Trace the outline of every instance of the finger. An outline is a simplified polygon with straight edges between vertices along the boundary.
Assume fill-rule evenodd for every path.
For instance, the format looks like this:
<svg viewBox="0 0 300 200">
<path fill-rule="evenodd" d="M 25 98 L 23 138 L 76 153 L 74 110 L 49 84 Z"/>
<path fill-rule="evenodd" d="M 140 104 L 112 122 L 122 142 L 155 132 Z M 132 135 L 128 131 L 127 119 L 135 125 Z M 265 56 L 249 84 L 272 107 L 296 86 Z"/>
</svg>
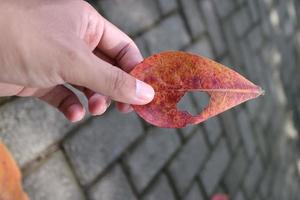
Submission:
<svg viewBox="0 0 300 200">
<path fill-rule="evenodd" d="M 96 115 L 102 115 L 107 109 L 110 105 L 111 104 L 111 100 L 107 97 L 100 94 L 94 93 L 96 94 L 92 95 L 88 102 L 89 108 L 90 113 L 95 116 Z"/>
<path fill-rule="evenodd" d="M 102 36 L 100 41 L 97 47 L 100 51 L 106 54 L 111 58 L 117 61 L 118 67 L 121 67 L 124 71 L 129 72 L 133 69 L 133 67 L 139 63 L 143 60 L 143 58 L 138 48 L 131 38 L 124 33 L 115 26 L 108 21 L 104 19 L 104 27 Z"/>
<path fill-rule="evenodd" d="M 118 101 L 125 103 L 141 105 L 148 103 L 152 100 L 154 96 L 154 92 L 153 88 L 149 85 L 143 82 L 138 80 L 132 76 L 126 73 L 120 69 L 100 59 L 86 49 L 86 46 L 82 46 L 79 50 L 75 49 L 69 50 L 71 52 L 66 52 L 66 55 L 72 55 L 67 57 L 62 56 L 64 64 L 66 60 L 70 63 L 65 66 L 73 66 L 72 71 L 68 68 L 62 68 L 61 75 L 65 81 L 69 83 L 86 87 L 96 92 L 112 98 L 113 100 Z"/>
<path fill-rule="evenodd" d="M 56 108 L 63 113 L 68 120 L 72 122 L 76 122 L 82 120 L 85 114 L 85 112 L 84 108 L 76 95 L 70 90 L 64 86 L 60 85 L 54 88 L 39 98 L 44 101 Z"/>
<path fill-rule="evenodd" d="M 133 111 L 132 105 L 131 107 L 129 104 L 126 104 L 118 102 L 117 102 L 116 106 L 119 111 L 123 113 L 128 113 Z"/>
<path fill-rule="evenodd" d="M 74 87 L 83 92 L 88 100 L 88 102 L 89 112 L 94 116 L 98 115 L 102 115 L 107 109 L 110 106 L 111 102 L 110 98 L 107 97 L 103 95 L 96 93 L 91 90 L 90 89 L 78 86 L 74 86 Z"/>
</svg>

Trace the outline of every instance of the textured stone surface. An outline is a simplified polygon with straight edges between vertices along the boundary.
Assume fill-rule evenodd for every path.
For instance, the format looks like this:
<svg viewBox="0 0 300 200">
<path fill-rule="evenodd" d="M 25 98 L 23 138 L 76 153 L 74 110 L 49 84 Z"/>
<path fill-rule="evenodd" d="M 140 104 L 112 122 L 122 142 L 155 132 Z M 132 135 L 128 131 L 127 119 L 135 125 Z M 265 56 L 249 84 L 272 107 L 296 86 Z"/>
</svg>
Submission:
<svg viewBox="0 0 300 200">
<path fill-rule="evenodd" d="M 120 28 L 128 33 L 134 33 L 150 25 L 159 19 L 159 15 L 158 8 L 154 1 L 142 0 L 110 0 L 112 1 L 103 0 L 98 2 L 105 16 L 113 23 Z"/>
<path fill-rule="evenodd" d="M 65 136 L 70 128 L 70 124 L 65 120 L 64 116 L 57 111 L 46 104 L 36 100 L 23 98 L 6 104 L 0 107 L 0 137 L 8 147 L 20 165 L 23 166 L 37 157 L 51 145 L 55 143 Z"/>
<path fill-rule="evenodd" d="M 234 0 L 213 0 L 215 4 L 218 15 L 222 18 L 228 16 L 230 13 L 234 8 Z"/>
<path fill-rule="evenodd" d="M 187 142 L 182 148 L 176 157 L 171 163 L 169 167 L 169 171 L 176 187 L 177 191 L 182 194 L 186 191 L 193 179 L 196 175 L 203 163 L 203 162 L 207 155 L 208 151 L 208 147 L 204 138 L 202 132 L 199 132 L 191 138 Z"/>
<path fill-rule="evenodd" d="M 146 43 L 149 47 L 151 53 L 156 53 L 165 50 L 174 50 L 182 48 L 186 45 L 187 45 L 189 41 L 189 37 L 186 30 L 185 30 L 183 22 L 181 18 L 176 14 L 160 22 L 160 24 L 145 34 L 145 37 Z"/>
<path fill-rule="evenodd" d="M 162 10 L 163 14 L 165 14 L 177 8 L 177 4 L 176 0 L 158 0 L 159 5 L 161 10 Z"/>
<path fill-rule="evenodd" d="M 115 110 L 114 110 L 100 118 L 96 118 L 80 129 L 70 138 L 65 142 L 64 147 L 70 160 L 81 183 L 82 184 L 87 184 L 103 172 L 108 165 L 120 156 L 123 151 L 138 137 L 142 134 L 142 126 L 134 113 L 124 116 Z"/>
<path fill-rule="evenodd" d="M 236 153 L 230 164 L 229 168 L 226 174 L 225 175 L 224 181 L 230 193 L 230 194 L 234 194 L 237 190 L 239 186 L 245 175 L 246 171 L 248 168 L 248 164 L 249 162 L 247 161 L 245 152 L 242 146 L 239 149 L 235 151 Z"/>
<path fill-rule="evenodd" d="M 185 200 L 204 200 L 204 198 L 200 190 L 198 185 L 195 183 L 190 190 L 184 199 Z"/>
<path fill-rule="evenodd" d="M 195 37 L 196 37 L 205 30 L 204 24 L 198 8 L 198 1 L 194 0 L 181 0 L 181 2 L 184 14 L 187 20 L 187 22 L 191 31 L 192 36 Z"/>
<path fill-rule="evenodd" d="M 213 59 L 214 57 L 214 56 L 211 45 L 207 37 L 203 37 L 198 41 L 189 47 L 188 47 L 187 51 L 192 53 L 197 54 Z"/>
<path fill-rule="evenodd" d="M 162 199 L 175 200 L 175 197 L 169 184 L 167 179 L 165 175 L 161 175 L 157 181 L 156 179 L 156 181 L 152 188 L 149 189 L 149 190 L 143 198 L 143 200 L 155 200 Z"/>
<path fill-rule="evenodd" d="M 70 168 L 67 163 L 64 156 L 63 156 L 62 152 L 58 151 L 52 155 L 48 160 L 24 178 L 24 187 L 29 196 L 33 200 L 54 200 L 85 200 L 82 190 L 76 181 L 76 179 L 72 173 Z"/>
<path fill-rule="evenodd" d="M 212 145 L 216 143 L 221 134 L 221 125 L 218 118 L 214 117 L 204 122 L 204 125 L 209 141 Z"/>
<path fill-rule="evenodd" d="M 134 184 L 138 191 L 142 191 L 159 171 L 179 146 L 179 139 L 176 133 L 175 129 L 161 129 L 155 128 L 147 133 L 147 137 L 135 147 L 132 152 L 127 155 L 125 161 L 129 171 L 130 176 L 132 179 Z"/>
<path fill-rule="evenodd" d="M 247 176 L 246 175 L 244 186 L 245 184 L 245 190 L 247 194 L 248 197 L 253 197 L 254 192 L 256 189 L 258 184 L 257 184 L 261 177 L 263 172 L 262 170 L 263 166 L 262 166 L 260 158 L 257 156 L 254 160 L 250 166 Z"/>
<path fill-rule="evenodd" d="M 135 200 L 136 198 L 133 193 L 125 176 L 120 166 L 116 165 L 118 166 L 115 166 L 103 177 L 93 186 L 90 189 L 88 193 L 91 199 L 94 200 L 122 200 L 126 199 Z"/>
<path fill-rule="evenodd" d="M 240 125 L 241 137 L 245 146 L 246 152 L 249 158 L 251 159 L 255 154 L 256 145 L 254 139 L 254 133 L 249 124 L 249 119 L 246 114 L 245 111 L 239 111 L 237 118 L 239 127 Z"/>
<path fill-rule="evenodd" d="M 213 2 L 209 0 L 202 0 L 204 1 L 200 1 L 202 8 L 203 13 L 206 20 L 206 23 L 210 26 L 207 26 L 208 31 L 213 43 L 215 49 L 218 54 L 222 54 L 225 50 L 225 45 L 224 41 L 220 27 L 220 25 L 217 18 L 215 10 L 213 8 Z"/>
<path fill-rule="evenodd" d="M 212 194 L 212 193 L 216 188 L 224 173 L 226 168 L 229 163 L 230 159 L 229 151 L 227 146 L 224 140 L 220 140 L 218 145 L 217 145 L 209 159 L 206 163 L 203 170 L 201 172 L 200 176 L 205 189 L 208 194 Z"/>
</svg>

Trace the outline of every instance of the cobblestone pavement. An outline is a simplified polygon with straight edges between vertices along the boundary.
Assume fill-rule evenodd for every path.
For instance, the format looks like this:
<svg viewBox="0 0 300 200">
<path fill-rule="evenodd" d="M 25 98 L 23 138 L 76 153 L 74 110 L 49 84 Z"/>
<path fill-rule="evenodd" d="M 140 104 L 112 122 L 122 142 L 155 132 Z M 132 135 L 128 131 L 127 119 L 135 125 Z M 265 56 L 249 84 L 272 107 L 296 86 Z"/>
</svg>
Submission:
<svg viewBox="0 0 300 200">
<path fill-rule="evenodd" d="M 145 56 L 167 49 L 178 49 L 205 55 L 229 66 L 264 88 L 266 92 L 264 96 L 249 102 L 198 125 L 180 129 L 160 129 L 148 125 L 134 114 L 124 115 L 112 109 L 102 117 L 88 118 L 81 123 L 73 125 L 68 123 L 61 114 L 41 102 L 31 99 L 0 99 L 0 137 L 6 143 L 21 167 L 24 175 L 24 186 L 32 200 L 129 200 L 133 199 L 156 200 L 170 200 L 174 199 L 195 200 L 208 199 L 214 193 L 226 193 L 234 200 L 293 200 L 300 199 L 300 184 L 299 180 L 300 160 L 298 145 L 300 125 L 300 23 L 300 1 L 294 0 L 99 0 L 91 2 L 106 17 L 123 30 L 132 36 Z M 206 98 L 204 94 L 187 94 L 180 105 L 191 111 L 201 111 Z"/>
</svg>

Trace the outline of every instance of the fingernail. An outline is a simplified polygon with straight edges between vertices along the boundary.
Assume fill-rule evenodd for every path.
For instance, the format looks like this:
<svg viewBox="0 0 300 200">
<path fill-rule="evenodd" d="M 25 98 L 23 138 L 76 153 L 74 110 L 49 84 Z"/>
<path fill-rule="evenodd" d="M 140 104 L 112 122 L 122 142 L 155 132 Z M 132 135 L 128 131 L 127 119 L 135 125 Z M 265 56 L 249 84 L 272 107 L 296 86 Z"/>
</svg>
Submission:
<svg viewBox="0 0 300 200">
<path fill-rule="evenodd" d="M 150 102 L 154 97 L 154 95 L 155 93 L 153 88 L 149 85 L 139 80 L 136 80 L 136 104 L 146 104 Z"/>
</svg>

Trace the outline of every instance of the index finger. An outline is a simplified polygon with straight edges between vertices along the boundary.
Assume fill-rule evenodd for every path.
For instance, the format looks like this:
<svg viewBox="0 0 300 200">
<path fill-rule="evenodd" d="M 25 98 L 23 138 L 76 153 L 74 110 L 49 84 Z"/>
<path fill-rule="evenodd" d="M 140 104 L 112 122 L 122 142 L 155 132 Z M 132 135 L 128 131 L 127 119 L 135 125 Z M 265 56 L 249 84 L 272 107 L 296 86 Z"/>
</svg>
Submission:
<svg viewBox="0 0 300 200">
<path fill-rule="evenodd" d="M 117 62 L 119 67 L 123 69 L 123 70 L 127 72 L 131 71 L 134 66 L 139 63 L 143 60 L 143 58 L 138 48 L 132 39 L 119 29 L 111 23 L 105 19 L 104 20 L 103 33 L 99 43 L 97 47 L 99 50 Z"/>
</svg>

